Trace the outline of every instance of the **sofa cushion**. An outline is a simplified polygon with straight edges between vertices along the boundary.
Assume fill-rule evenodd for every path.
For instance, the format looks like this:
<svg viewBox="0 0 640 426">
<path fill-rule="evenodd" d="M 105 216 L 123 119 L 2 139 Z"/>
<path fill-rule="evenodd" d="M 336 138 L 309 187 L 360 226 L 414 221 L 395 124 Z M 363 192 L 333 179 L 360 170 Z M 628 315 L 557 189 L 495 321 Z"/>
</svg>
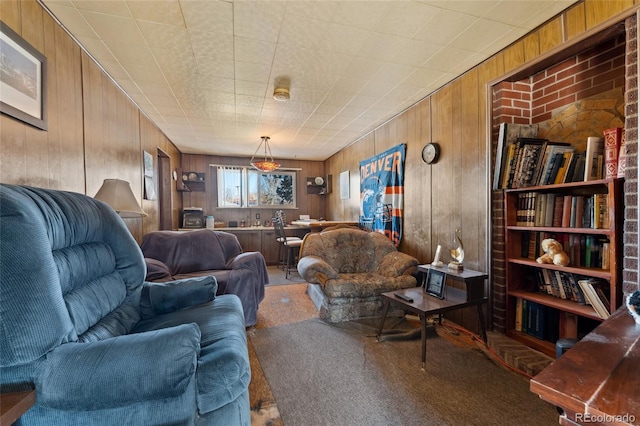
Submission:
<svg viewBox="0 0 640 426">
<path fill-rule="evenodd" d="M 148 317 L 164 314 L 208 302 L 214 299 L 217 291 L 217 285 L 215 277 L 211 276 L 202 277 L 166 282 L 145 282 L 142 289 L 140 304 L 140 310 L 143 317 Z"/>
<path fill-rule="evenodd" d="M 414 277 L 410 275 L 404 275 L 392 278 L 383 276 L 376 273 L 363 273 L 355 274 L 347 273 L 345 274 L 340 274 L 337 279 L 328 280 L 324 286 L 323 290 L 326 296 L 332 298 L 360 298 L 374 296 L 378 295 L 384 292 L 392 291 L 415 286 L 416 282 Z"/>
<path fill-rule="evenodd" d="M 236 399 L 246 390 L 251 378 L 245 328 L 240 299 L 234 295 L 221 295 L 211 302 L 141 321 L 133 331 L 140 332 L 165 328 L 182 324 L 195 323 L 199 326 L 201 333 L 201 349 L 196 373 L 197 387 L 197 405 L 201 414 L 217 409 Z"/>
</svg>

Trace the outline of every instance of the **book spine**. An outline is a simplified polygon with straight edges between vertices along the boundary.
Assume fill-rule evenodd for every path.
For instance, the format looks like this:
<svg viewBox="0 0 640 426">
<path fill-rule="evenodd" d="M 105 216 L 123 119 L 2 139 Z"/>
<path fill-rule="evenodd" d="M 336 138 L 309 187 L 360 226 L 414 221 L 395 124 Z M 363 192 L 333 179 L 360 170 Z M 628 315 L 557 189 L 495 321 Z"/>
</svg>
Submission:
<svg viewBox="0 0 640 426">
<path fill-rule="evenodd" d="M 563 201 L 563 209 L 562 213 L 561 226 L 564 227 L 570 227 L 571 219 L 571 209 L 573 197 L 571 196 L 564 196 Z"/>
<path fill-rule="evenodd" d="M 624 127 L 622 130 L 620 147 L 618 163 L 617 178 L 625 178 L 626 162 L 626 133 Z"/>
<path fill-rule="evenodd" d="M 621 143 L 622 135 L 622 128 L 614 128 L 606 129 L 603 131 L 604 141 L 604 156 L 605 178 L 616 178 L 618 173 L 618 162 Z"/>
<path fill-rule="evenodd" d="M 598 168 L 599 164 L 598 158 L 602 156 L 603 152 L 603 145 L 604 143 L 603 138 L 597 137 L 587 137 L 587 146 L 585 160 L 584 181 L 596 180 L 603 175 Z"/>
</svg>

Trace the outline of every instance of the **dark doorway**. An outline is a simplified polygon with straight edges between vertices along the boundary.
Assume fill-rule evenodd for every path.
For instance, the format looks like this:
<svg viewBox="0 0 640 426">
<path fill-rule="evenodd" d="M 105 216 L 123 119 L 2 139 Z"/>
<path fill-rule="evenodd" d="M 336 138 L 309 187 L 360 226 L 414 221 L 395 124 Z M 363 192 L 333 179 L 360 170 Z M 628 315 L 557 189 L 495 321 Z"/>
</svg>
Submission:
<svg viewBox="0 0 640 426">
<path fill-rule="evenodd" d="M 172 211 L 171 188 L 171 176 L 170 157 L 159 149 L 158 150 L 158 191 L 159 213 L 159 230 L 172 230 Z"/>
</svg>

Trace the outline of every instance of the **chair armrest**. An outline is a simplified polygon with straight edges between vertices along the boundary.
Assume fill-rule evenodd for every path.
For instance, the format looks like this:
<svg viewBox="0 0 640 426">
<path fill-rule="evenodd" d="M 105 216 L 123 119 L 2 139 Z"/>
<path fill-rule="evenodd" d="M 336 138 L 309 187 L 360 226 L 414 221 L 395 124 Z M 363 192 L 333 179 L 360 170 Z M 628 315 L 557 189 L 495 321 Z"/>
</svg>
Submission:
<svg viewBox="0 0 640 426">
<path fill-rule="evenodd" d="M 412 275 L 416 271 L 418 263 L 417 259 L 404 253 L 397 251 L 388 253 L 382 260 L 376 269 L 377 273 L 383 276 L 390 277 L 397 277 L 403 275 Z"/>
<path fill-rule="evenodd" d="M 324 260 L 317 256 L 309 255 L 311 256 L 305 256 L 299 259 L 297 267 L 299 273 L 307 282 L 324 285 L 328 279 L 338 279 L 338 272 Z"/>
<path fill-rule="evenodd" d="M 217 279 L 213 276 L 187 278 L 166 282 L 144 282 L 141 294 L 140 305 L 140 311 L 143 319 L 172 312 L 193 306 L 208 302 L 214 299 L 217 291 Z"/>
<path fill-rule="evenodd" d="M 192 323 L 160 330 L 121 336 L 90 343 L 69 343 L 61 345 L 49 353 L 37 372 L 35 381 L 38 403 L 48 407 L 64 410 L 96 410 L 123 406 L 142 401 L 176 397 L 184 393 L 195 378 L 197 358 L 199 354 L 201 333 L 197 325 Z"/>
</svg>

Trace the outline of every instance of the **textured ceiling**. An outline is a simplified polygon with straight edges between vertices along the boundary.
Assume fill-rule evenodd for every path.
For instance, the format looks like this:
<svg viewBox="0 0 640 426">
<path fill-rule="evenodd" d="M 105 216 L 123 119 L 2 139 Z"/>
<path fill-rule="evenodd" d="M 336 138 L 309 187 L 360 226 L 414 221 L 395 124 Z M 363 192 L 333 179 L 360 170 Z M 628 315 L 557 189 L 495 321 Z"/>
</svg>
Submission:
<svg viewBox="0 0 640 426">
<path fill-rule="evenodd" d="M 261 135 L 270 136 L 273 155 L 277 158 L 324 160 L 489 57 L 576 2 L 572 0 L 441 1 L 278 1 L 110 0 L 105 1 L 39 0 L 183 153 L 252 156 L 259 144 Z M 291 98 L 288 102 L 277 102 L 272 97 L 276 84 L 290 88 Z"/>
</svg>

